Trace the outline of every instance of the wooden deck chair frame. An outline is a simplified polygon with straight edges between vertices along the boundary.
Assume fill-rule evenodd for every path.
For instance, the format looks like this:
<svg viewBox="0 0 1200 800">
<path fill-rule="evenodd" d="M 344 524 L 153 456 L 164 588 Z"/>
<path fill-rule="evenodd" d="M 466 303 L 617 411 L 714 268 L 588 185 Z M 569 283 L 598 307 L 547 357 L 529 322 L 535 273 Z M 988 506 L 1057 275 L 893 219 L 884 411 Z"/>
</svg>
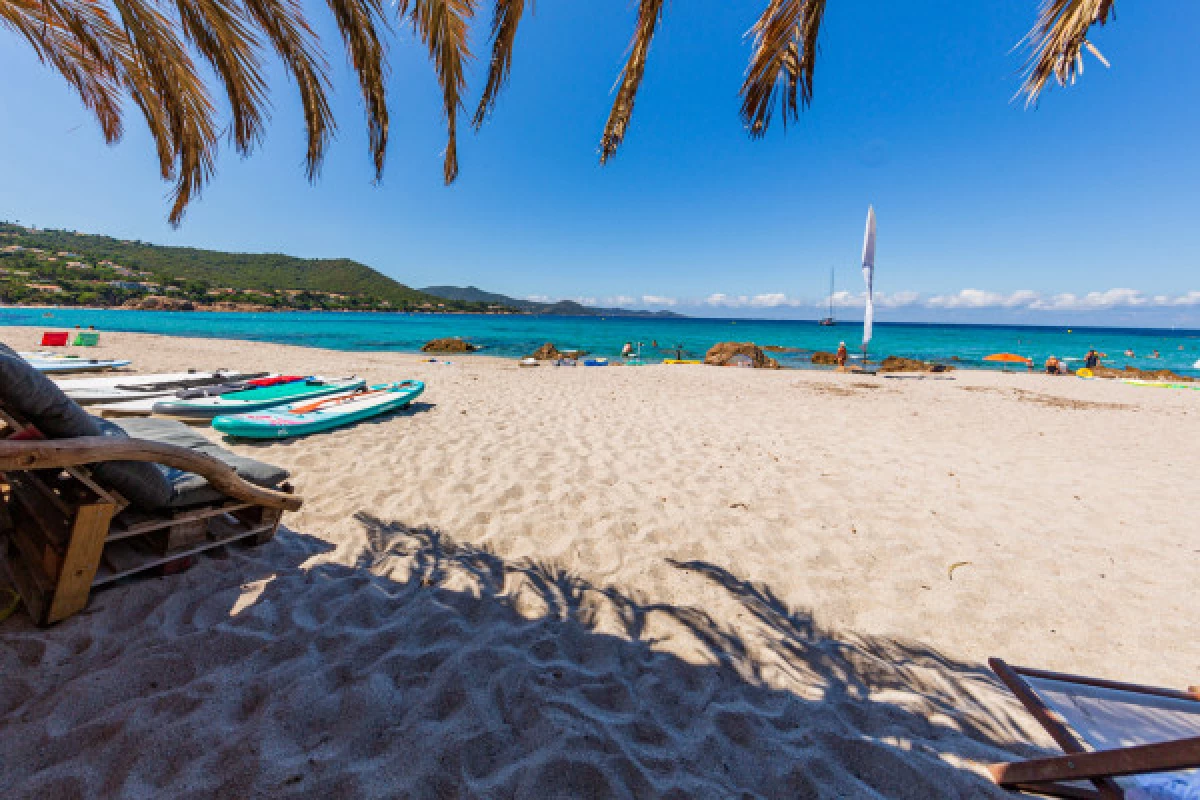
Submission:
<svg viewBox="0 0 1200 800">
<path fill-rule="evenodd" d="M 1176 771 L 1200 767 L 1200 737 L 1098 751 L 1088 750 L 1075 736 L 1057 713 L 1045 704 L 1024 678 L 1029 677 L 1148 695 L 1200 702 L 1200 686 L 1191 686 L 1186 692 L 1013 666 L 997 658 L 989 659 L 989 666 L 1063 750 L 1066 755 L 990 765 L 989 770 L 995 783 L 1009 789 L 1054 797 L 1109 800 L 1124 800 L 1125 792 L 1113 777 Z M 1091 781 L 1095 788 L 1067 785 L 1069 781 Z"/>
<path fill-rule="evenodd" d="M 273 537 L 283 512 L 299 510 L 303 502 L 286 483 L 281 491 L 260 487 L 241 478 L 233 468 L 216 458 L 182 447 L 145 440 L 104 437 L 81 437 L 66 439 L 0 439 L 0 553 L 5 553 L 4 565 L 36 625 L 45 626 L 75 614 L 86 606 L 92 589 L 141 571 L 170 565 L 199 552 L 236 541 L 260 544 Z M 196 473 L 225 496 L 222 500 L 184 509 L 142 514 L 132 509 L 113 525 L 114 517 L 129 506 L 125 498 L 93 477 L 87 466 L 110 461 L 145 461 Z M 0 420 L 13 432 L 20 433 L 28 427 L 23 421 L 0 409 Z"/>
</svg>

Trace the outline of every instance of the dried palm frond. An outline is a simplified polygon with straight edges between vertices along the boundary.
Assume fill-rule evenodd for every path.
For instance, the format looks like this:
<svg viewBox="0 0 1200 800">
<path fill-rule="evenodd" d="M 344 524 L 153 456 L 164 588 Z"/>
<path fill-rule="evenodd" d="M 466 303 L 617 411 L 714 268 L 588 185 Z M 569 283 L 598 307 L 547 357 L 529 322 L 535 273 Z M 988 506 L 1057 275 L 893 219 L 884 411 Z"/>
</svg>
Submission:
<svg viewBox="0 0 1200 800">
<path fill-rule="evenodd" d="M 493 110 L 499 92 L 507 81 L 511 70 L 513 52 L 518 25 L 523 14 L 526 0 L 496 0 L 491 30 L 493 45 L 492 55 L 485 87 L 471 124 L 477 129 L 481 128 L 488 114 Z"/>
<path fill-rule="evenodd" d="M 1052 76 L 1061 85 L 1072 83 L 1083 70 L 1082 48 L 1086 48 L 1107 67 L 1108 62 L 1085 36 L 1094 24 L 1105 25 L 1113 12 L 1114 0 L 1044 0 L 1035 27 L 1022 40 L 1032 51 L 1027 65 L 1026 76 L 1020 92 L 1026 94 L 1026 105 L 1034 104 Z"/>
<path fill-rule="evenodd" d="M 227 0 L 176 0 L 182 33 L 211 65 L 223 83 L 233 117 L 233 138 L 238 151 L 247 155 L 258 140 L 263 119 L 266 87 L 262 74 L 262 64 L 258 56 L 259 44 L 242 9 Z"/>
<path fill-rule="evenodd" d="M 141 111 L 156 146 L 162 178 L 175 182 L 169 221 L 177 225 L 186 206 L 213 174 L 218 138 L 216 109 L 188 45 L 211 66 L 227 97 L 232 117 L 231 137 L 238 152 L 249 153 L 260 137 L 266 116 L 267 88 L 262 59 L 260 31 L 296 79 L 301 96 L 308 135 L 307 170 L 309 180 L 316 178 L 334 123 L 328 98 L 328 69 L 315 34 L 303 14 L 299 0 L 171 0 L 165 7 L 160 0 L 0 0 L 0 26 L 12 29 L 28 42 L 40 59 L 60 73 L 96 117 L 107 142 L 116 142 L 122 134 L 122 101 L 126 92 Z M 382 175 L 388 130 L 385 84 L 384 46 L 378 31 L 387 27 L 379 0 L 327 0 L 358 76 L 367 108 L 371 150 L 377 178 Z M 178 16 L 168 16 L 170 6 Z"/>
<path fill-rule="evenodd" d="M 143 114 L 157 145 L 163 179 L 175 181 L 174 202 L 168 218 L 172 224 L 178 224 L 186 206 L 212 174 L 214 167 L 217 136 L 213 104 L 193 61 L 177 35 L 171 20 L 155 9 L 137 0 L 112 0 L 124 25 L 128 47 L 121 48 L 122 65 L 130 92 Z"/>
<path fill-rule="evenodd" d="M 630 53 L 622 72 L 619 89 L 606 124 L 601 143 L 601 164 L 606 163 L 613 156 L 623 140 L 631 118 L 637 93 L 643 78 L 650 45 L 663 12 L 664 0 L 640 0 L 637 24 L 630 46 Z"/>
<path fill-rule="evenodd" d="M 91 3 L 60 2 L 54 0 L 5 0 L 0 5 L 0 23 L 24 37 L 40 60 L 54 68 L 78 94 L 84 107 L 94 114 L 106 141 L 111 144 L 119 140 L 123 131 L 121 115 L 121 80 L 110 42 L 121 36 L 121 31 L 106 10 Z"/>
<path fill-rule="evenodd" d="M 462 105 L 461 94 L 466 85 L 464 70 L 465 63 L 471 56 L 468 45 L 468 23 L 474 14 L 474 0 L 411 0 L 411 17 L 414 30 L 428 49 L 443 93 L 443 109 L 447 126 L 447 144 L 444 160 L 444 180 L 446 184 L 452 183 L 458 175 L 456 142 L 457 112 Z M 409 12 L 410 0 L 400 0 L 399 13 L 402 20 Z"/>
<path fill-rule="evenodd" d="M 327 0 L 351 58 L 352 66 L 358 76 L 367 111 L 370 148 L 374 163 L 377 180 L 382 178 L 388 135 L 389 120 L 386 102 L 386 68 L 385 57 L 377 27 L 387 28 L 379 0 Z"/>
<path fill-rule="evenodd" d="M 772 0 L 750 32 L 754 37 L 754 50 L 741 91 L 743 98 L 741 114 L 752 136 L 757 137 L 765 133 L 775 109 L 777 98 L 782 100 L 784 124 L 797 117 L 800 108 L 811 104 L 818 39 L 826 0 Z"/>
<path fill-rule="evenodd" d="M 306 173 L 310 181 L 316 178 L 323 160 L 325 149 L 335 124 L 327 97 L 328 88 L 327 65 L 316 38 L 297 0 L 244 0 L 247 12 L 265 34 L 283 63 L 291 72 L 297 83 L 304 111 L 308 143 L 306 158 Z M 387 130 L 386 106 L 383 106 L 384 114 L 382 121 L 376 120 L 375 125 L 382 127 L 384 144 Z M 376 166 L 381 166 L 383 158 L 376 156 Z"/>
</svg>

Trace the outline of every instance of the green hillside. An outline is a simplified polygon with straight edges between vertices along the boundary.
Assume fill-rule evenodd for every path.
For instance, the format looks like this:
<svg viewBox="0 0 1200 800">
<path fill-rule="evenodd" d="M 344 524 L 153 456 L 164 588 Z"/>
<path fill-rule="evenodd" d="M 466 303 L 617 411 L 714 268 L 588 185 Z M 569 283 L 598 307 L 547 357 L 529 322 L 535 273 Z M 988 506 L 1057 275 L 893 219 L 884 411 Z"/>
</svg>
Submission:
<svg viewBox="0 0 1200 800">
<path fill-rule="evenodd" d="M 654 311 L 586 306 L 576 302 L 567 300 L 552 303 L 524 300 L 482 290 L 476 287 L 434 286 L 425 288 L 419 291 L 450 301 L 481 303 L 502 306 L 533 314 L 564 316 L 646 317 L 681 317 L 682 315 L 668 311 Z"/>
<path fill-rule="evenodd" d="M 361 263 L 348 259 L 305 259 L 279 254 L 230 253 L 184 247 L 172 247 L 59 230 L 36 230 L 0 222 L 0 245 L 42 249 L 46 256 L 68 253 L 93 267 L 107 261 L 136 272 L 151 273 L 153 283 L 176 285 L 191 294 L 219 289 L 255 290 L 243 300 L 261 302 L 265 300 L 254 292 L 278 293 L 286 299 L 286 291 L 345 296 L 334 300 L 332 305 L 362 308 L 418 308 L 426 304 L 446 310 L 483 310 L 487 304 L 442 299 L 410 288 Z M 38 276 L 44 279 L 64 278 L 61 264 L 67 260 L 42 257 L 37 267 Z"/>
</svg>

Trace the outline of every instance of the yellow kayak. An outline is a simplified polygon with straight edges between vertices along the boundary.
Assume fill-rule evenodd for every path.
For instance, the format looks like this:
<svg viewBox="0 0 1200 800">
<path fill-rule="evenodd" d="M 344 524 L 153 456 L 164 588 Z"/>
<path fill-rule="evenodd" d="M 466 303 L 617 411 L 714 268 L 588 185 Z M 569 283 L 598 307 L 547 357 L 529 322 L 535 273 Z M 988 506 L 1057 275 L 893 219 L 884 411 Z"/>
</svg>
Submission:
<svg viewBox="0 0 1200 800">
<path fill-rule="evenodd" d="M 673 359 L 664 359 L 662 363 L 665 364 L 698 364 L 703 363 L 699 360 Z"/>
</svg>

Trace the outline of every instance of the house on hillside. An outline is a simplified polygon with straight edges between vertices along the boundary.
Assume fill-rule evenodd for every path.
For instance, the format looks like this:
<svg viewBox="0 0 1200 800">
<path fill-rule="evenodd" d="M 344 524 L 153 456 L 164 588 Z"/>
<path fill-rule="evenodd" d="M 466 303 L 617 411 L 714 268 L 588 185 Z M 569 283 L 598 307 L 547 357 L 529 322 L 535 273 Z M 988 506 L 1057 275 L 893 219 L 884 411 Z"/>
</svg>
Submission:
<svg viewBox="0 0 1200 800">
<path fill-rule="evenodd" d="M 27 284 L 29 289 L 39 291 L 56 294 L 63 292 L 63 288 L 56 284 L 32 283 Z"/>
</svg>

